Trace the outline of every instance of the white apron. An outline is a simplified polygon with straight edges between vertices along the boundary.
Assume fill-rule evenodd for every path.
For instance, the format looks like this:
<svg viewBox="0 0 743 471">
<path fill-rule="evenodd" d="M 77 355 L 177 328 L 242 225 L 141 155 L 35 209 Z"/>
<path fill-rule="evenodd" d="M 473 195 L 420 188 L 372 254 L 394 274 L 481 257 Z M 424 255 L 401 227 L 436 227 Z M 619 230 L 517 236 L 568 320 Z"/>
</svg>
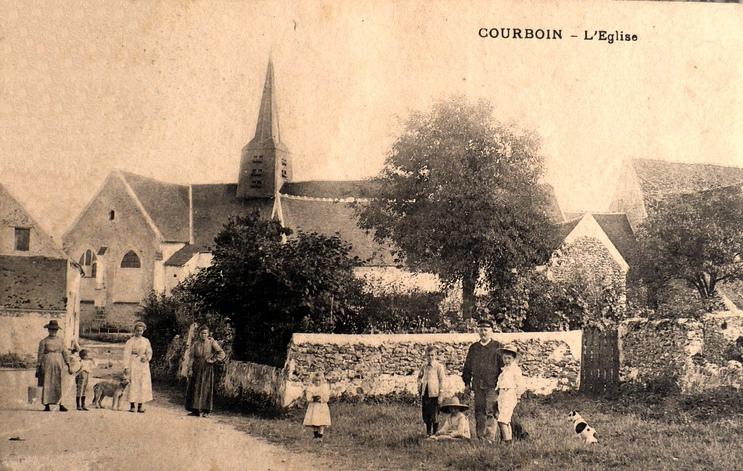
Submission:
<svg viewBox="0 0 743 471">
<path fill-rule="evenodd" d="M 124 351 L 124 363 L 129 372 L 129 384 L 127 388 L 127 401 L 131 403 L 145 403 L 153 400 L 151 378 L 149 364 L 152 357 L 152 350 L 149 340 L 143 337 L 135 337 L 130 338 L 126 343 Z"/>
</svg>

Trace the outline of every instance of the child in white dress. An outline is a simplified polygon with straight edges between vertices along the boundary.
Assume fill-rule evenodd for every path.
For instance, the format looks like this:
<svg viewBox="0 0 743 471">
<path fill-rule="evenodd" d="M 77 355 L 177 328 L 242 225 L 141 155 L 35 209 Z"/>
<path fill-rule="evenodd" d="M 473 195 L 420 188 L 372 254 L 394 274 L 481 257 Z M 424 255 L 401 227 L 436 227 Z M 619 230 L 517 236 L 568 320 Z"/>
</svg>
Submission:
<svg viewBox="0 0 743 471">
<path fill-rule="evenodd" d="M 315 439 L 322 441 L 325 428 L 331 425 L 331 419 L 328 404 L 330 392 L 328 384 L 325 380 L 324 375 L 320 372 L 312 373 L 311 380 L 312 384 L 308 386 L 305 392 L 305 397 L 307 401 L 307 410 L 304 418 L 303 425 L 313 429 L 313 434 Z"/>
<path fill-rule="evenodd" d="M 497 421 L 501 436 L 501 440 L 509 444 L 512 442 L 511 417 L 520 397 L 523 393 L 525 389 L 524 381 L 522 373 L 517 361 L 518 350 L 516 346 L 512 344 L 508 344 L 501 349 L 501 353 L 504 365 L 498 378 L 496 389 L 498 390 L 498 414 Z"/>
</svg>

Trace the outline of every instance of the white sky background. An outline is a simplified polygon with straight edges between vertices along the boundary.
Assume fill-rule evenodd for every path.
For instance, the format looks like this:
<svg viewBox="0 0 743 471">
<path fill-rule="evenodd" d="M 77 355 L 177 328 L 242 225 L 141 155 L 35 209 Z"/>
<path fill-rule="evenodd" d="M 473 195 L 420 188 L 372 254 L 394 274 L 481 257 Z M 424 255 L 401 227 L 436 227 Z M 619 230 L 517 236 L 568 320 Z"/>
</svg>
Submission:
<svg viewBox="0 0 743 471">
<path fill-rule="evenodd" d="M 562 209 L 606 210 L 623 160 L 637 157 L 743 166 L 743 5 L 666 3 L 472 3 L 463 8 L 455 2 L 162 2 L 15 3 L 0 0 L 0 182 L 16 195 L 42 225 L 58 238 L 114 167 L 175 183 L 236 182 L 241 148 L 252 137 L 269 53 L 274 60 L 282 138 L 293 153 L 295 180 L 365 178 L 377 173 L 408 111 L 428 108 L 434 99 L 453 93 L 491 100 L 499 118 L 537 129 L 543 138 L 543 150 L 548 162 L 547 182 L 554 184 Z M 562 41 L 480 39 L 476 33 L 483 26 L 563 28 Z M 639 35 L 637 43 L 588 42 L 568 37 L 571 33 L 583 36 L 583 29 L 617 29 Z"/>
</svg>

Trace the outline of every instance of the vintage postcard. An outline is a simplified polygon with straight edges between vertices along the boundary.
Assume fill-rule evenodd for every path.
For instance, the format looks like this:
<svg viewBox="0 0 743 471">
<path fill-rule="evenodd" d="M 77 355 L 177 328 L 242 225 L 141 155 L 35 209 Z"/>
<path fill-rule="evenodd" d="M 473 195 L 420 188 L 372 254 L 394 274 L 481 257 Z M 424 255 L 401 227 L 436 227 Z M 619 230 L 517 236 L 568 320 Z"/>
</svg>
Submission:
<svg viewBox="0 0 743 471">
<path fill-rule="evenodd" d="M 0 1 L 0 470 L 189 470 L 740 469 L 743 415 L 743 5 L 734 2 L 360 1 Z"/>
</svg>

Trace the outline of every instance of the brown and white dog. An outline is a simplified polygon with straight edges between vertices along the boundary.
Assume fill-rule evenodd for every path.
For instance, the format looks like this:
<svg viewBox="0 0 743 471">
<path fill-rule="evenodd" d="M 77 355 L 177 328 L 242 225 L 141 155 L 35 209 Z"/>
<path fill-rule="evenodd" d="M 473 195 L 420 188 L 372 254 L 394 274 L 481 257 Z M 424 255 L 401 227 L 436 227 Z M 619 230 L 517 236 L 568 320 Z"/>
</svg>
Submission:
<svg viewBox="0 0 743 471">
<path fill-rule="evenodd" d="M 573 424 L 573 428 L 577 436 L 582 439 L 586 443 L 598 443 L 598 441 L 595 430 L 587 424 L 587 423 L 577 411 L 574 410 L 569 413 L 569 419 Z"/>
<path fill-rule="evenodd" d="M 93 388 L 94 393 L 93 404 L 98 408 L 102 408 L 101 401 L 108 396 L 112 397 L 112 409 L 115 410 L 119 409 L 122 396 L 129 382 L 128 378 L 124 378 L 117 382 L 111 382 L 103 381 L 96 384 Z"/>
</svg>

